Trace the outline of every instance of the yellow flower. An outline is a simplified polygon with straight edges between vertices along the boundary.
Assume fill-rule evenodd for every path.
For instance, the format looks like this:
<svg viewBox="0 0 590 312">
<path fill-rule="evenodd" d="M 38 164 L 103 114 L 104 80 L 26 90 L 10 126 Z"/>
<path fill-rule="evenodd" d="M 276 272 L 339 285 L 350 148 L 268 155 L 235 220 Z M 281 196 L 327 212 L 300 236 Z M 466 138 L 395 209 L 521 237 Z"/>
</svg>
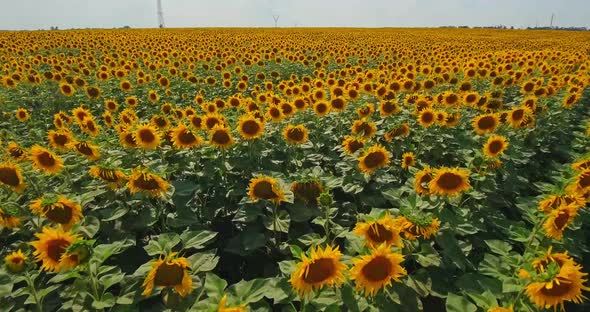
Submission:
<svg viewBox="0 0 590 312">
<path fill-rule="evenodd" d="M 215 125 L 210 131 L 210 139 L 209 144 L 220 149 L 228 149 L 234 142 L 232 137 L 231 132 L 227 127 L 220 125 Z"/>
<path fill-rule="evenodd" d="M 18 121 L 22 122 L 27 121 L 30 117 L 30 115 L 28 111 L 24 108 L 19 108 L 18 110 L 17 108 L 16 114 L 15 114 Z"/>
<path fill-rule="evenodd" d="M 325 286 L 331 287 L 339 285 L 346 281 L 344 274 L 347 268 L 345 264 L 340 261 L 341 253 L 338 248 L 328 246 L 324 249 L 321 247 L 311 248 L 310 256 L 302 254 L 302 261 L 296 264 L 296 268 L 292 273 L 289 281 L 293 289 L 302 297 L 309 295 L 314 290 L 316 291 Z"/>
<path fill-rule="evenodd" d="M 149 172 L 145 169 L 138 167 L 132 171 L 132 172 L 127 183 L 127 186 L 132 194 L 139 192 L 143 192 L 148 194 L 154 197 L 163 197 L 168 189 L 170 188 L 170 184 L 159 176 Z"/>
<path fill-rule="evenodd" d="M 0 225 L 5 228 L 10 229 L 16 228 L 16 227 L 20 226 L 22 220 L 18 217 L 8 214 L 0 208 Z"/>
<path fill-rule="evenodd" d="M 109 185 L 113 189 L 121 186 L 127 180 L 127 176 L 121 171 L 116 169 L 112 169 L 99 166 L 92 166 L 88 172 L 94 177 L 101 180 Z"/>
<path fill-rule="evenodd" d="M 438 195 L 454 196 L 470 189 L 469 175 L 469 171 L 465 169 L 455 168 L 448 168 L 445 167 L 434 170 L 434 175 L 428 186 L 432 193 Z"/>
<path fill-rule="evenodd" d="M 370 255 L 360 256 L 352 260 L 354 267 L 350 270 L 351 280 L 355 280 L 355 288 L 359 291 L 363 291 L 366 296 L 374 296 L 379 290 L 392 284 L 392 280 L 400 282 L 400 277 L 407 275 L 406 270 L 400 265 L 404 258 L 401 254 L 392 252 L 389 246 L 383 244 L 372 250 Z"/>
<path fill-rule="evenodd" d="M 547 219 L 543 224 L 543 228 L 546 232 L 546 236 L 559 240 L 563 237 L 563 232 L 573 221 L 578 213 L 578 208 L 570 205 L 561 205 L 561 206 L 551 211 Z"/>
<path fill-rule="evenodd" d="M 22 272 L 28 259 L 19 248 L 17 251 L 14 251 L 5 257 L 5 264 L 7 269 L 12 273 L 18 273 Z"/>
<path fill-rule="evenodd" d="M 77 239 L 77 235 L 65 232 L 61 229 L 54 229 L 47 227 L 43 227 L 42 232 L 34 234 L 39 239 L 30 243 L 30 245 L 34 247 L 35 250 L 33 254 L 36 258 L 36 261 L 42 261 L 41 269 L 52 272 L 58 272 L 67 268 L 62 265 L 62 257 L 65 253 L 68 247 Z"/>
<path fill-rule="evenodd" d="M 259 120 L 250 114 L 245 114 L 247 115 L 243 115 L 239 118 L 237 130 L 244 139 L 249 140 L 255 139 L 260 137 L 264 132 L 264 123 Z"/>
<path fill-rule="evenodd" d="M 33 162 L 33 167 L 44 172 L 48 174 L 53 174 L 57 173 L 61 171 L 63 167 L 63 162 L 61 158 L 53 153 L 47 149 L 42 147 L 39 145 L 34 145 L 31 149 L 29 159 Z"/>
<path fill-rule="evenodd" d="M 152 150 L 157 148 L 160 144 L 161 139 L 159 134 L 158 134 L 156 129 L 152 125 L 146 124 L 138 125 L 134 133 L 134 139 L 138 146 L 144 149 Z"/>
<path fill-rule="evenodd" d="M 53 197 L 45 197 L 39 198 L 31 202 L 30 207 L 31 211 L 36 214 L 45 217 L 53 222 L 58 224 L 65 230 L 69 230 L 82 219 L 82 210 L 80 205 L 62 195 Z"/>
<path fill-rule="evenodd" d="M 14 164 L 4 162 L 6 163 L 0 163 L 0 183 L 7 186 L 17 193 L 19 193 L 23 191 L 26 185 L 24 184 L 22 174 L 21 168 Z"/>
<path fill-rule="evenodd" d="M 364 237 L 367 244 L 371 247 L 375 248 L 383 244 L 387 246 L 395 245 L 399 247 L 403 245 L 400 234 L 400 230 L 401 230 L 391 217 L 388 212 L 386 215 L 379 219 L 373 221 L 361 222 L 357 223 L 353 231 L 356 234 Z"/>
<path fill-rule="evenodd" d="M 308 130 L 305 126 L 301 124 L 296 126 L 289 124 L 283 130 L 283 137 L 288 143 L 296 145 L 305 143 L 308 139 Z"/>
<path fill-rule="evenodd" d="M 252 201 L 256 201 L 261 199 L 271 201 L 277 204 L 285 200 L 285 196 L 283 191 L 280 187 L 276 179 L 267 176 L 263 176 L 259 175 L 259 176 L 250 180 L 249 187 L 249 197 Z"/>
<path fill-rule="evenodd" d="M 188 261 L 185 257 L 176 257 L 176 253 L 172 253 L 164 259 L 161 258 L 151 262 L 152 268 L 145 279 L 142 285 L 144 289 L 142 296 L 150 296 L 155 287 L 173 288 L 181 297 L 186 297 L 193 289 L 192 284 L 192 280 L 188 272 L 190 269 Z"/>
<path fill-rule="evenodd" d="M 413 152 L 407 152 L 402 155 L 402 163 L 401 165 L 402 169 L 407 169 L 414 166 L 416 161 L 415 160 L 415 156 Z"/>
<path fill-rule="evenodd" d="M 385 148 L 379 145 L 374 145 L 366 151 L 358 159 L 358 166 L 360 170 L 364 173 L 371 174 L 376 170 L 380 168 L 386 167 L 390 163 L 390 159 L 391 155 Z"/>
<path fill-rule="evenodd" d="M 172 141 L 175 148 L 180 149 L 189 149 L 201 145 L 203 142 L 203 138 L 196 134 L 183 124 L 181 124 L 176 127 L 172 129 L 171 134 Z"/>
<path fill-rule="evenodd" d="M 394 223 L 396 227 L 400 228 L 402 233 L 406 239 L 410 240 L 414 240 L 422 236 L 424 239 L 428 239 L 437 233 L 440 226 L 440 223 L 438 219 L 428 215 L 425 216 L 415 217 L 409 217 L 399 216 L 394 219 Z"/>
<path fill-rule="evenodd" d="M 485 156 L 491 158 L 496 157 L 500 155 L 505 151 L 508 146 L 508 142 L 506 138 L 504 136 L 494 135 L 489 137 L 483 148 L 483 152 Z"/>
</svg>

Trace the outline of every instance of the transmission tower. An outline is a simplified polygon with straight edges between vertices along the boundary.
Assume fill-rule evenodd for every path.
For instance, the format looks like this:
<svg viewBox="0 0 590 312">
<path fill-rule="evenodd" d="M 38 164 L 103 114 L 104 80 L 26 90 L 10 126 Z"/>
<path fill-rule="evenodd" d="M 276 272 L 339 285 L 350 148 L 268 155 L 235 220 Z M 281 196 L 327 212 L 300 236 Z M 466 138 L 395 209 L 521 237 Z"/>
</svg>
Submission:
<svg viewBox="0 0 590 312">
<path fill-rule="evenodd" d="M 280 16 L 278 15 L 273 15 L 274 22 L 275 24 L 275 28 L 277 28 L 277 24 Z"/>
<path fill-rule="evenodd" d="M 163 10 L 162 9 L 161 0 L 157 0 L 157 12 L 158 18 L 159 28 L 164 28 L 165 25 L 164 24 Z"/>
</svg>

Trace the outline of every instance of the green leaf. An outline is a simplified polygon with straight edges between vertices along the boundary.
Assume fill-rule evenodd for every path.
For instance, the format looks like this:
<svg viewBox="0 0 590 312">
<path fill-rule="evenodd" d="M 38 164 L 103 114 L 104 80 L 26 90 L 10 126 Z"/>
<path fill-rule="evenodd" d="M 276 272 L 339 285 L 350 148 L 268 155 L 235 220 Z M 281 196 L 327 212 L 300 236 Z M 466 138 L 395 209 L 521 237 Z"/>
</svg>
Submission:
<svg viewBox="0 0 590 312">
<path fill-rule="evenodd" d="M 485 240 L 486 245 L 487 244 L 491 251 L 499 255 L 505 256 L 508 255 L 512 247 L 509 243 L 499 240 Z"/>
<path fill-rule="evenodd" d="M 215 251 L 211 251 L 213 252 L 198 253 L 191 255 L 188 259 L 191 269 L 193 273 L 204 272 L 208 272 L 214 270 L 217 265 L 219 261 L 219 257 L 216 256 Z"/>
<path fill-rule="evenodd" d="M 111 244 L 102 244 L 94 247 L 94 252 L 93 257 L 99 261 L 99 263 L 102 263 L 114 254 L 117 254 L 122 252 L 126 249 L 134 245 L 133 241 L 129 239 L 117 241 Z"/>
<path fill-rule="evenodd" d="M 0 273 L 0 298 L 5 297 L 9 297 L 11 294 L 13 286 L 13 282 L 11 277 L 7 274 Z"/>
<path fill-rule="evenodd" d="M 516 278 L 507 278 L 502 281 L 502 292 L 504 293 L 508 293 L 519 292 L 523 287 L 523 285 L 521 285 L 520 280 Z"/>
<path fill-rule="evenodd" d="M 175 233 L 165 233 L 157 236 L 150 240 L 148 244 L 144 248 L 148 255 L 152 256 L 159 255 L 165 255 L 170 253 L 174 247 L 180 243 L 181 239 L 179 235 Z"/>
<path fill-rule="evenodd" d="M 348 309 L 349 311 L 354 312 L 360 312 L 360 311 L 357 300 L 354 295 L 354 292 L 352 288 L 349 284 L 346 284 L 342 287 L 341 292 L 342 296 L 342 300 L 344 304 Z"/>
<path fill-rule="evenodd" d="M 265 226 L 268 230 L 281 232 L 288 233 L 289 229 L 290 221 L 290 217 L 286 210 L 280 210 L 276 216 L 264 217 L 264 222 Z"/>
<path fill-rule="evenodd" d="M 218 233 L 216 232 L 204 230 L 195 231 L 183 232 L 180 237 L 183 244 L 183 248 L 186 249 L 192 248 L 197 249 L 201 249 L 205 247 L 205 245 L 216 237 Z"/>
<path fill-rule="evenodd" d="M 295 245 L 289 245 L 290 250 L 292 254 L 292 256 L 298 259 L 301 259 L 301 255 L 303 252 L 301 248 L 299 246 Z"/>
<path fill-rule="evenodd" d="M 93 238 L 95 236 L 98 231 L 100 227 L 100 220 L 97 218 L 93 216 L 85 216 L 84 219 L 83 223 L 79 226 L 79 231 L 89 238 Z"/>
<path fill-rule="evenodd" d="M 108 274 L 103 276 L 99 278 L 99 280 L 102 285 L 104 290 L 106 290 L 111 287 L 119 283 L 124 279 L 125 275 L 125 274 L 120 271 L 120 270 L 118 270 L 112 274 Z"/>
<path fill-rule="evenodd" d="M 115 299 L 113 294 L 106 292 L 99 301 L 96 300 L 92 302 L 92 307 L 96 309 L 102 309 L 109 308 L 115 305 L 116 300 Z"/>
<path fill-rule="evenodd" d="M 296 261 L 292 260 L 286 260 L 278 263 L 280 271 L 284 274 L 286 275 L 290 275 L 296 268 Z"/>
<path fill-rule="evenodd" d="M 466 298 L 452 293 L 449 293 L 447 297 L 446 304 L 446 312 L 473 312 L 477 311 L 477 307 Z"/>
<path fill-rule="evenodd" d="M 227 287 L 227 282 L 216 275 L 212 273 L 206 273 L 205 282 L 204 286 L 207 294 L 207 296 L 214 298 L 218 301 L 223 296 L 225 288 Z"/>
<path fill-rule="evenodd" d="M 273 288 L 272 282 L 269 282 L 269 279 L 255 279 L 248 281 L 243 280 L 231 286 L 228 290 L 241 300 L 238 301 L 242 304 L 248 304 L 257 302 L 262 299 L 265 295 L 265 293 L 271 292 Z"/>
</svg>

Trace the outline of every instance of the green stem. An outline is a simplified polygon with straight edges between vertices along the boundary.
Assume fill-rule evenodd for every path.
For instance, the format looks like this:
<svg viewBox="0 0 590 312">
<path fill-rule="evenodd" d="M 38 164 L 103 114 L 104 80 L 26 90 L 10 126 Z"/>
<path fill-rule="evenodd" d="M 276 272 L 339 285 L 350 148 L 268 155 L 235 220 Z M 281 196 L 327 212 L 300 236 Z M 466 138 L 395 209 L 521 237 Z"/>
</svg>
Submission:
<svg viewBox="0 0 590 312">
<path fill-rule="evenodd" d="M 96 277 L 93 273 L 91 266 L 93 264 L 89 263 L 87 265 L 87 272 L 89 276 L 90 280 L 90 283 L 95 301 L 100 301 L 101 296 L 99 296 L 98 291 L 98 289 L 96 281 Z M 99 309 L 99 311 L 102 311 L 104 309 Z"/>
<path fill-rule="evenodd" d="M 30 273 L 27 271 L 26 275 L 25 273 L 25 278 L 32 296 L 35 302 L 36 307 L 38 312 L 42 312 L 43 311 L 42 304 L 42 299 L 40 299 L 37 293 L 34 282 L 31 278 Z"/>
<path fill-rule="evenodd" d="M 275 246 L 277 250 L 280 250 L 279 243 L 279 238 L 280 240 L 279 233 L 277 230 L 277 218 L 278 216 L 277 212 L 277 208 L 278 204 L 274 203 L 273 206 L 273 232 L 275 240 Z"/>
<path fill-rule="evenodd" d="M 324 206 L 325 212 L 325 220 L 324 227 L 326 238 L 326 242 L 330 242 L 330 206 Z"/>
</svg>

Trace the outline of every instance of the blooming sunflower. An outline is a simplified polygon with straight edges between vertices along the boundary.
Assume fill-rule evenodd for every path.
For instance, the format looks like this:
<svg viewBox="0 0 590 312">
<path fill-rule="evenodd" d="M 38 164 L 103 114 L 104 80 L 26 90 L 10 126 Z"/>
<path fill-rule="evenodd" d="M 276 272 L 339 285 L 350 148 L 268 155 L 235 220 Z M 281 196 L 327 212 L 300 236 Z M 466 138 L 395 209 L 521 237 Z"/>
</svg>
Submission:
<svg viewBox="0 0 590 312">
<path fill-rule="evenodd" d="M 30 243 L 30 245 L 34 247 L 35 250 L 33 254 L 36 258 L 36 261 L 42 261 L 41 269 L 51 272 L 58 272 L 64 269 L 64 268 L 61 264 L 63 256 L 69 246 L 76 240 L 78 236 L 69 232 L 65 232 L 62 228 L 55 229 L 48 227 L 43 227 L 42 232 L 34 234 L 39 239 Z"/>
<path fill-rule="evenodd" d="M 142 296 L 150 296 L 155 286 L 156 287 L 172 288 L 182 297 L 187 296 L 193 289 L 192 280 L 189 274 L 190 267 L 187 258 L 183 257 L 177 257 L 177 253 L 172 253 L 167 256 L 151 262 L 152 268 L 145 279 L 142 285 L 144 289 Z"/>
<path fill-rule="evenodd" d="M 386 213 L 382 218 L 371 221 L 357 223 L 352 231 L 356 234 L 364 237 L 367 244 L 371 247 L 375 248 L 383 244 L 388 247 L 394 245 L 399 247 L 403 246 L 400 234 L 400 228 L 396 226 L 390 214 Z"/>
<path fill-rule="evenodd" d="M 557 208 L 551 211 L 547 219 L 543 224 L 543 228 L 546 232 L 546 236 L 559 240 L 563 237 L 563 232 L 573 221 L 578 213 L 578 208 L 574 206 L 570 205 L 562 205 Z"/>
<path fill-rule="evenodd" d="M 402 162 L 401 166 L 403 169 L 407 169 L 414 166 L 416 161 L 415 160 L 415 156 L 413 152 L 407 152 L 402 155 Z"/>
<path fill-rule="evenodd" d="M 234 141 L 230 129 L 224 126 L 218 124 L 211 129 L 209 133 L 210 137 L 209 144 L 222 150 L 230 148 Z"/>
<path fill-rule="evenodd" d="M 342 147 L 346 154 L 351 155 L 355 153 L 357 151 L 363 148 L 365 144 L 363 140 L 349 136 L 348 135 L 342 143 Z"/>
<path fill-rule="evenodd" d="M 18 227 L 21 223 L 21 219 L 18 217 L 9 214 L 0 208 L 0 226 L 1 226 L 8 229 L 12 229 Z"/>
<path fill-rule="evenodd" d="M 119 141 L 121 145 L 127 148 L 136 148 L 138 145 L 134 137 L 133 132 L 132 132 L 125 130 L 119 133 Z"/>
<path fill-rule="evenodd" d="M 82 210 L 80 205 L 72 200 L 69 199 L 62 195 L 57 196 L 45 196 L 35 200 L 30 203 L 30 208 L 32 212 L 38 215 L 43 216 L 55 223 L 59 224 L 64 230 L 70 230 L 72 226 L 80 221 L 82 217 Z"/>
<path fill-rule="evenodd" d="M 376 170 L 380 168 L 386 167 L 390 163 L 390 159 L 391 155 L 383 146 L 379 145 L 374 145 L 364 152 L 362 156 L 358 157 L 358 166 L 360 170 L 364 173 L 371 174 Z"/>
<path fill-rule="evenodd" d="M 62 94 L 68 96 L 72 96 L 75 92 L 75 90 L 73 86 L 67 83 L 64 82 L 59 85 L 59 89 Z"/>
<path fill-rule="evenodd" d="M 384 137 L 387 142 L 390 142 L 397 138 L 406 137 L 410 134 L 410 129 L 409 124 L 405 123 L 385 133 Z"/>
<path fill-rule="evenodd" d="M 108 168 L 100 166 L 92 166 L 88 172 L 92 176 L 108 184 L 110 188 L 114 189 L 122 186 L 125 181 L 127 180 L 127 176 L 121 171 L 117 169 Z"/>
<path fill-rule="evenodd" d="M 278 106 L 274 105 L 269 105 L 266 110 L 265 117 L 275 122 L 283 120 L 285 117 L 281 110 Z"/>
<path fill-rule="evenodd" d="M 183 124 L 179 124 L 179 125 L 171 130 L 171 136 L 174 147 L 178 149 L 189 149 L 198 146 L 203 143 L 203 138 L 196 134 Z"/>
<path fill-rule="evenodd" d="M 572 164 L 571 166 L 573 170 L 579 171 L 583 171 L 587 169 L 590 169 L 590 159 L 583 159 Z"/>
<path fill-rule="evenodd" d="M 84 141 L 80 142 L 76 141 L 74 141 L 68 144 L 69 148 L 73 149 L 90 160 L 97 160 L 99 159 L 101 155 L 99 151 L 99 147 L 90 143 L 91 142 Z"/>
<path fill-rule="evenodd" d="M 152 150 L 157 148 L 160 144 L 161 140 L 160 136 L 157 131 L 152 125 L 148 124 L 143 124 L 137 126 L 134 132 L 134 139 L 138 146 L 144 149 Z"/>
<path fill-rule="evenodd" d="M 344 272 L 346 271 L 346 265 L 340 261 L 341 253 L 338 247 L 326 246 L 325 250 L 321 247 L 311 248 L 310 255 L 302 254 L 302 261 L 296 264 L 296 268 L 292 273 L 289 281 L 293 289 L 302 297 L 304 297 L 311 293 L 312 290 L 316 291 L 325 286 L 331 287 L 341 285 L 345 280 Z"/>
<path fill-rule="evenodd" d="M 509 111 L 507 116 L 509 124 L 514 128 L 521 128 L 531 117 L 531 112 L 529 108 L 527 107 L 522 106 L 513 109 Z"/>
<path fill-rule="evenodd" d="M 370 255 L 362 255 L 352 260 L 353 266 L 350 271 L 351 279 L 355 281 L 355 287 L 357 291 L 363 291 L 366 296 L 373 296 L 381 289 L 391 285 L 392 280 L 400 282 L 400 277 L 407 275 L 406 271 L 400 264 L 404 259 L 403 255 L 393 252 L 387 245 L 383 244 L 372 250 Z"/>
<path fill-rule="evenodd" d="M 51 129 L 48 133 L 48 137 L 50 145 L 51 145 L 54 149 L 64 151 L 68 149 L 67 145 L 72 142 L 73 139 L 70 131 L 66 129 L 61 129 L 56 131 Z"/>
<path fill-rule="evenodd" d="M 307 181 L 295 182 L 291 185 L 291 190 L 293 193 L 295 198 L 299 199 L 309 204 L 313 205 L 317 205 L 320 194 L 325 190 L 322 185 L 318 180 L 314 180 Z"/>
<path fill-rule="evenodd" d="M 433 177 L 428 186 L 432 193 L 438 195 L 443 195 L 452 196 L 457 195 L 464 191 L 466 191 L 470 188 L 469 175 L 469 171 L 465 169 L 455 168 L 450 168 L 442 167 L 434 171 Z"/>
<path fill-rule="evenodd" d="M 337 97 L 332 97 L 330 101 L 330 110 L 332 110 L 336 112 L 344 111 L 346 109 L 347 103 L 345 98 L 341 96 L 335 96 Z"/>
<path fill-rule="evenodd" d="M 63 166 L 63 162 L 61 158 L 53 153 L 47 149 L 42 147 L 39 145 L 34 145 L 30 150 L 30 154 L 29 159 L 33 162 L 33 167 L 44 172 L 48 174 L 53 174 L 57 173 L 62 170 Z"/>
<path fill-rule="evenodd" d="M 5 185 L 9 187 L 14 191 L 18 193 L 22 192 L 25 187 L 23 180 L 21 168 L 16 165 L 11 163 L 6 162 L 4 163 L 0 163 L 0 183 Z"/>
<path fill-rule="evenodd" d="M 284 128 L 282 133 L 284 138 L 289 144 L 298 145 L 307 142 L 308 138 L 308 130 L 305 126 L 301 124 L 297 125 L 293 125 L 289 124 Z"/>
<path fill-rule="evenodd" d="M 258 138 L 263 135 L 265 126 L 263 122 L 259 120 L 251 114 L 242 115 L 239 119 L 237 129 L 243 139 L 250 140 Z"/>
<path fill-rule="evenodd" d="M 313 109 L 315 113 L 318 117 L 322 117 L 326 115 L 330 112 L 330 106 L 324 101 L 318 101 L 313 105 Z"/>
<path fill-rule="evenodd" d="M 494 135 L 489 137 L 487 141 L 483 147 L 483 152 L 485 156 L 491 158 L 496 157 L 500 155 L 505 151 L 508 146 L 508 142 L 506 138 L 504 136 Z"/>
<path fill-rule="evenodd" d="M 15 114 L 18 121 L 22 122 L 27 121 L 30 117 L 30 115 L 28 111 L 24 108 L 19 108 L 18 110 L 17 108 L 16 114 Z"/>
<path fill-rule="evenodd" d="M 252 201 L 263 200 L 268 200 L 273 202 L 277 204 L 285 200 L 285 196 L 283 191 L 279 185 L 278 181 L 271 177 L 259 175 L 259 176 L 251 179 L 248 187 L 249 191 L 249 197 Z"/>
<path fill-rule="evenodd" d="M 430 108 L 428 108 L 421 111 L 418 116 L 418 121 L 421 126 L 427 128 L 431 126 L 436 122 L 436 118 L 434 110 Z"/>
<path fill-rule="evenodd" d="M 401 109 L 395 100 L 388 100 L 386 101 L 382 101 L 379 103 L 379 107 L 378 107 L 380 115 L 382 118 L 397 114 L 401 111 Z"/>
<path fill-rule="evenodd" d="M 576 177 L 576 179 L 573 185 L 575 190 L 578 192 L 590 189 L 590 169 L 585 169 L 585 170 L 579 173 Z"/>
<path fill-rule="evenodd" d="M 75 108 L 72 111 L 72 115 L 73 115 L 76 122 L 81 126 L 82 126 L 84 121 L 87 119 L 91 119 L 94 117 L 93 116 L 90 111 L 83 107 L 84 106 L 80 106 Z"/>
<path fill-rule="evenodd" d="M 436 234 L 440 226 L 440 223 L 438 219 L 429 215 L 420 215 L 418 216 L 399 216 L 395 218 L 393 222 L 396 226 L 400 228 L 401 232 L 406 239 L 410 240 L 414 240 L 421 237 L 427 239 Z"/>
<path fill-rule="evenodd" d="M 12 159 L 18 162 L 26 160 L 28 157 L 25 150 L 20 147 L 16 142 L 10 142 L 6 148 L 6 150 L 11 159 Z"/>
<path fill-rule="evenodd" d="M 475 131 L 478 135 L 481 135 L 494 132 L 499 124 L 499 118 L 497 114 L 486 114 L 477 116 L 473 120 L 473 127 Z"/>
<path fill-rule="evenodd" d="M 353 123 L 352 128 L 351 130 L 352 134 L 358 135 L 363 139 L 368 139 L 375 135 L 375 134 L 377 130 L 375 123 L 362 119 L 360 120 L 355 120 Z"/>
<path fill-rule="evenodd" d="M 155 174 L 149 172 L 144 168 L 137 167 L 132 171 L 131 175 L 128 180 L 127 185 L 131 193 L 143 192 L 155 197 L 157 196 L 162 197 L 165 195 L 166 191 L 170 188 L 170 184 L 161 177 Z"/>
<path fill-rule="evenodd" d="M 23 253 L 19 248 L 17 251 L 14 251 L 6 256 L 4 259 L 6 267 L 11 273 L 18 273 L 22 272 L 28 259 L 29 258 L 25 255 Z"/>
</svg>

